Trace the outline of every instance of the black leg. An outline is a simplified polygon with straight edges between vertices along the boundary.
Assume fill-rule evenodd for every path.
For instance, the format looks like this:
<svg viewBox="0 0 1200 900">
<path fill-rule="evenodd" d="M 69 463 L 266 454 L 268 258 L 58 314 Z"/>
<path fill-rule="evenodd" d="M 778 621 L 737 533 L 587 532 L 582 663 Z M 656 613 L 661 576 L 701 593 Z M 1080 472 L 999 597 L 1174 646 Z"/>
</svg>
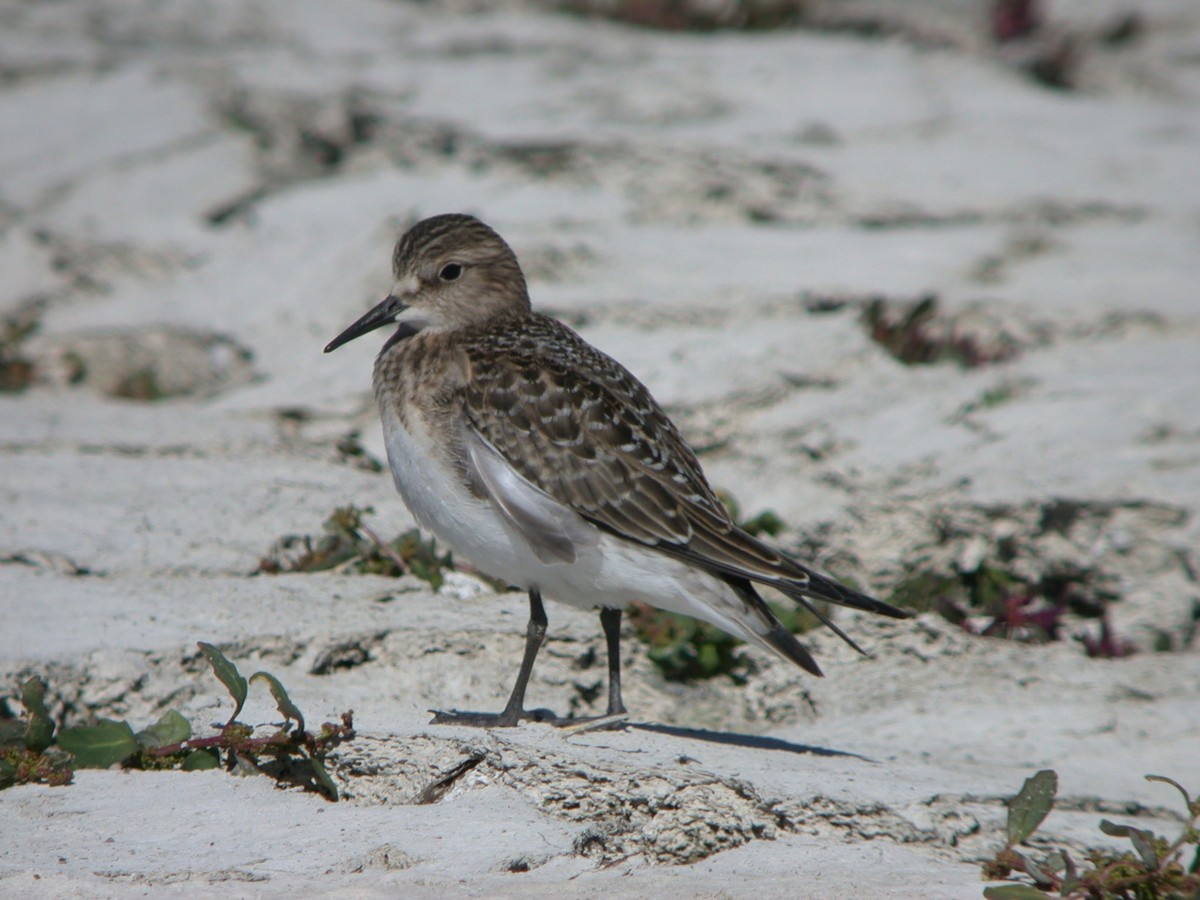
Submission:
<svg viewBox="0 0 1200 900">
<path fill-rule="evenodd" d="M 529 590 L 530 617 L 527 627 L 525 651 L 517 678 L 504 711 L 499 715 L 503 725 L 516 725 L 524 712 L 524 697 L 536 657 L 545 639 L 548 621 L 539 591 L 535 587 Z"/>
<path fill-rule="evenodd" d="M 468 713 L 453 711 L 436 711 L 430 724 L 448 724 L 484 727 L 514 727 L 527 715 L 524 709 L 524 697 L 536 657 L 545 638 L 548 621 L 539 591 L 533 587 L 529 591 L 530 617 L 527 627 L 525 650 L 517 679 L 505 708 L 500 714 Z M 620 614 L 617 610 L 618 622 Z"/>
<path fill-rule="evenodd" d="M 607 716 L 627 713 L 621 698 L 620 664 L 620 625 L 623 611 L 619 608 L 606 608 L 601 609 L 600 618 L 606 641 L 609 679 Z"/>
</svg>

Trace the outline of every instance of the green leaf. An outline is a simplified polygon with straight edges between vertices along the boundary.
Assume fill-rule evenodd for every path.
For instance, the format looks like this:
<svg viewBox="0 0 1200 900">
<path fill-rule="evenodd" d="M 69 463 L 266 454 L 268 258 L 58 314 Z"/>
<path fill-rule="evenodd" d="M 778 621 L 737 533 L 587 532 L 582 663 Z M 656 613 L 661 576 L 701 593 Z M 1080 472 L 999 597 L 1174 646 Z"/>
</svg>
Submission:
<svg viewBox="0 0 1200 900">
<path fill-rule="evenodd" d="M 773 537 L 778 536 L 785 527 L 785 523 L 777 513 L 769 509 L 752 518 L 740 523 L 741 529 L 755 537 L 765 533 Z"/>
<path fill-rule="evenodd" d="M 1099 828 L 1104 834 L 1115 837 L 1129 837 L 1131 833 L 1134 829 L 1130 826 L 1118 824 L 1106 819 L 1102 819 L 1099 824 Z"/>
<path fill-rule="evenodd" d="M 15 766 L 3 759 L 0 759 L 0 789 L 8 787 L 16 782 L 17 770 Z"/>
<path fill-rule="evenodd" d="M 21 687 L 21 701 L 29 715 L 24 740 L 25 748 L 35 753 L 41 753 L 52 744 L 54 725 L 44 704 L 46 685 L 43 680 L 35 676 L 30 678 Z"/>
<path fill-rule="evenodd" d="M 984 888 L 983 895 L 988 900 L 1052 900 L 1052 896 L 1031 886 L 1019 884 Z"/>
<path fill-rule="evenodd" d="M 235 704 L 235 708 L 227 723 L 232 723 L 240 713 L 247 697 L 248 687 L 247 681 L 227 658 L 211 644 L 199 642 L 198 647 L 208 660 L 216 676 L 228 690 Z"/>
<path fill-rule="evenodd" d="M 1008 846 L 1020 844 L 1034 832 L 1052 809 L 1057 788 L 1057 776 L 1055 770 L 1042 770 L 1025 781 L 1020 791 L 1009 803 L 1007 822 Z"/>
<path fill-rule="evenodd" d="M 281 682 L 275 676 L 261 670 L 250 677 L 250 682 L 261 679 L 267 683 L 279 711 L 285 718 L 296 722 L 299 731 L 303 731 L 305 726 L 303 715 L 291 700 Z"/>
<path fill-rule="evenodd" d="M 1156 850 L 1154 846 L 1154 835 L 1152 831 L 1140 829 L 1132 826 L 1122 825 L 1103 818 L 1100 823 L 1099 828 L 1104 834 L 1115 837 L 1124 837 L 1129 839 L 1147 867 L 1151 869 L 1156 869 L 1159 862 Z"/>
<path fill-rule="evenodd" d="M 103 719 L 95 726 L 81 726 L 64 729 L 59 735 L 58 746 L 72 754 L 76 765 L 85 768 L 105 768 L 123 761 L 138 752 L 139 748 L 132 729 L 127 722 Z"/>
<path fill-rule="evenodd" d="M 1023 857 L 1019 854 L 1016 854 L 1022 861 L 1025 871 L 1039 888 L 1049 888 L 1054 886 L 1054 880 L 1052 875 L 1031 859 L 1027 857 Z"/>
<path fill-rule="evenodd" d="M 219 751 L 209 748 L 193 750 L 185 757 L 181 767 L 182 771 L 198 771 L 216 769 L 220 764 Z"/>
<path fill-rule="evenodd" d="M 1067 866 L 1067 858 L 1062 850 L 1054 850 L 1046 856 L 1042 864 L 1042 870 L 1055 873 L 1060 872 L 1065 870 Z"/>
<path fill-rule="evenodd" d="M 1188 793 L 1179 783 L 1172 779 L 1164 776 L 1151 774 L 1144 776 L 1145 780 L 1152 782 L 1161 782 L 1172 786 L 1180 792 L 1184 799 L 1185 805 L 1190 813 L 1192 810 L 1192 801 Z"/>
<path fill-rule="evenodd" d="M 163 715 L 155 724 L 136 734 L 135 738 L 142 749 L 147 750 L 182 743 L 190 738 L 192 731 L 190 722 L 173 708 Z"/>
<path fill-rule="evenodd" d="M 1135 829 L 1131 831 L 1129 838 L 1138 854 L 1149 870 L 1157 870 L 1159 863 L 1158 855 L 1154 845 L 1154 833 L 1148 830 Z"/>
<path fill-rule="evenodd" d="M 0 748 L 7 746 L 15 747 L 24 745 L 28 729 L 28 723 L 20 719 L 0 719 Z"/>
</svg>

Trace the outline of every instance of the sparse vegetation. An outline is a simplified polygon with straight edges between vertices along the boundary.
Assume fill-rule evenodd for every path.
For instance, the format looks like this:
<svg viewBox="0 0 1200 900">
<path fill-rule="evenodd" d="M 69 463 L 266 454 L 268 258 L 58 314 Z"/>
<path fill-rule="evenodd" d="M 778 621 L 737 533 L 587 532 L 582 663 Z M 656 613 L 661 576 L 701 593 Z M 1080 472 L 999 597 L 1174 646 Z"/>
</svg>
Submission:
<svg viewBox="0 0 1200 900">
<path fill-rule="evenodd" d="M 35 374 L 35 365 L 22 351 L 22 344 L 38 330 L 40 323 L 35 309 L 31 308 L 24 313 L 4 318 L 0 323 L 0 393 L 18 393 L 25 390 L 33 381 Z"/>
<path fill-rule="evenodd" d="M 716 494 L 729 514 L 741 529 L 754 536 L 759 536 L 766 534 L 772 537 L 777 537 L 786 528 L 786 524 L 774 510 L 766 509 L 749 518 L 743 519 L 740 505 L 736 499 L 726 491 L 717 489 Z"/>
<path fill-rule="evenodd" d="M 1084 631 L 1074 634 L 1091 657 L 1124 657 L 1135 651 L 1133 645 L 1116 637 L 1106 617 L 1107 605 L 1119 598 L 1095 571 L 1078 568 L 1051 569 L 1032 579 L 1025 568 L 1009 561 L 984 560 L 971 570 L 917 569 L 899 581 L 887 598 L 892 604 L 917 611 L 933 611 L 974 634 L 1039 644 L 1064 639 L 1066 616 L 1070 613 L 1082 618 L 1100 620 L 1097 634 Z"/>
<path fill-rule="evenodd" d="M 1031 380 L 1006 380 L 983 390 L 978 397 L 963 404 L 948 420 L 954 423 L 962 423 L 975 413 L 990 410 L 1009 403 L 1018 398 L 1028 391 L 1032 384 Z"/>
<path fill-rule="evenodd" d="M 349 432 L 337 441 L 336 448 L 339 461 L 350 465 L 361 470 L 376 473 L 382 472 L 384 468 L 383 463 L 373 455 L 369 453 L 361 441 L 361 433 L 357 429 Z"/>
<path fill-rule="evenodd" d="M 863 312 L 863 321 L 871 338 L 904 365 L 925 365 L 951 362 L 968 369 L 1012 359 L 1018 352 L 1017 343 L 1001 334 L 986 340 L 980 336 L 960 330 L 954 321 L 940 313 L 937 296 L 931 294 L 901 308 L 881 297 L 871 300 Z"/>
<path fill-rule="evenodd" d="M 288 535 L 276 542 L 269 554 L 261 559 L 258 568 L 259 573 L 312 572 L 332 570 L 397 577 L 410 574 L 430 583 L 435 591 L 442 586 L 444 572 L 455 568 L 451 553 L 438 553 L 435 539 L 425 539 L 418 529 L 411 529 L 386 542 L 364 522 L 364 517 L 375 513 L 371 507 L 360 508 L 350 505 L 335 509 L 323 524 L 323 534 L 315 538 L 309 535 Z"/>
<path fill-rule="evenodd" d="M 1066 848 L 1053 850 L 1037 861 L 1016 849 L 1034 833 L 1054 807 L 1058 775 L 1052 770 L 1043 770 L 1026 780 L 1020 792 L 1009 801 L 1006 841 L 1001 850 L 982 865 L 985 880 L 1009 880 L 1018 883 L 984 888 L 983 895 L 990 900 L 1050 900 L 1054 896 L 1079 900 L 1162 900 L 1200 897 L 1200 800 L 1193 800 L 1179 783 L 1160 775 L 1145 775 L 1148 781 L 1170 785 L 1184 797 L 1185 821 L 1179 835 L 1172 840 L 1151 831 L 1102 819 L 1098 826 L 1106 836 L 1129 839 L 1132 849 L 1120 851 L 1109 848 L 1089 849 L 1085 860 L 1077 864 Z M 1033 883 L 1017 882 L 1023 876 Z"/>
<path fill-rule="evenodd" d="M 661 610 L 644 603 L 633 603 L 627 612 L 639 640 L 648 645 L 648 657 L 660 670 L 665 678 L 672 681 L 689 681 L 709 679 L 721 675 L 728 675 L 736 684 L 743 684 L 754 669 L 753 659 L 742 650 L 743 642 L 713 626 L 687 616 Z"/>
<path fill-rule="evenodd" d="M 176 710 L 169 710 L 157 722 L 137 732 L 129 722 L 102 718 L 95 724 L 64 728 L 55 735 L 55 726 L 44 703 L 46 684 L 38 677 L 29 678 L 21 687 L 21 701 L 26 711 L 26 720 L 9 720 L 0 724 L 0 788 L 24 783 L 69 784 L 76 768 L 107 768 L 118 764 L 125 768 L 197 770 L 244 767 L 273 776 L 282 784 L 301 786 L 336 801 L 338 792 L 322 761 L 330 749 L 354 736 L 352 713 L 343 713 L 340 724 L 325 723 L 315 735 L 306 730 L 303 716 L 275 675 L 260 671 L 247 678 L 212 644 L 200 643 L 198 648 L 233 699 L 235 707 L 229 719 L 214 736 L 194 738 L 192 724 Z M 280 724 L 256 727 L 237 721 L 253 683 L 265 682 L 284 721 Z"/>
<path fill-rule="evenodd" d="M 54 725 L 45 706 L 45 684 L 40 679 L 30 678 L 21 687 L 21 701 L 26 710 L 27 718 L 24 722 L 17 720 L 0 720 L 0 789 L 19 783 L 43 783 L 53 785 L 69 784 L 72 778 L 71 757 L 65 752 L 52 746 L 54 735 Z"/>
<path fill-rule="evenodd" d="M 1102 502 L 1059 497 L 1015 504 L 946 506 L 923 520 L 909 522 L 914 531 L 897 571 L 888 577 L 892 588 L 880 598 L 916 612 L 934 612 L 973 634 L 1037 644 L 1055 641 L 1074 641 L 1092 658 L 1116 658 L 1151 649 L 1163 651 L 1179 650 L 1194 645 L 1197 628 L 1177 618 L 1163 624 L 1156 637 L 1135 643 L 1114 625 L 1113 613 L 1129 589 L 1129 566 L 1135 563 L 1148 573 L 1172 573 L 1189 584 L 1195 581 L 1187 551 L 1174 541 L 1152 538 L 1164 524 L 1177 529 L 1188 517 L 1179 508 L 1139 501 Z M 805 538 L 803 555 L 827 566 L 859 565 L 857 554 L 845 552 L 854 543 L 844 530 L 817 529 Z"/>
</svg>

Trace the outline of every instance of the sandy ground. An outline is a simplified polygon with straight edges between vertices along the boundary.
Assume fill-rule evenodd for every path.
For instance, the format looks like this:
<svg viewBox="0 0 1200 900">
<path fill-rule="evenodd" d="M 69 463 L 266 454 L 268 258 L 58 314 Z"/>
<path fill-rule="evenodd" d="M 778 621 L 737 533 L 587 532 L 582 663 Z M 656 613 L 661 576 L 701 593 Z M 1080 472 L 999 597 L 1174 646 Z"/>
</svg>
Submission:
<svg viewBox="0 0 1200 900">
<path fill-rule="evenodd" d="M 988 48 L 981 3 L 846 3 L 843 8 L 895 27 L 672 34 L 583 20 L 528 4 L 106 1 L 8 4 L 0 13 L 0 313 L 40 327 L 19 349 L 36 369 L 28 390 L 0 395 L 0 694 L 13 714 L 18 680 L 36 672 L 50 681 L 54 713 L 71 724 L 105 715 L 147 724 L 171 706 L 203 724 L 227 718 L 229 701 L 196 654 L 195 641 L 218 643 L 244 670 L 272 670 L 314 722 L 353 708 L 360 735 L 330 761 L 343 803 L 224 773 L 79 772 L 70 787 L 23 786 L 0 792 L 0 893 L 10 896 L 230 895 L 979 896 L 979 861 L 1001 842 L 1005 797 L 1039 767 L 1057 768 L 1065 802 L 1043 829 L 1074 848 L 1096 842 L 1101 813 L 1170 830 L 1174 796 L 1141 778 L 1156 771 L 1200 790 L 1200 586 L 1200 10 L 1188 0 L 1139 2 L 1141 33 L 1123 45 L 1100 40 L 1121 3 L 1054 2 L 1051 24 L 1082 47 L 1075 91 L 1050 90 L 1021 72 L 1022 50 Z M 368 386 L 373 339 L 322 357 L 321 346 L 387 291 L 390 243 L 412 218 L 456 209 L 478 214 L 509 238 L 525 265 L 536 305 L 563 317 L 645 380 L 700 450 L 709 476 L 750 514 L 771 507 L 789 524 L 778 540 L 885 594 L 920 560 L 969 570 L 1007 545 L 1031 571 L 1064 566 L 1108 586 L 1113 631 L 1139 651 L 1122 659 L 1090 659 L 1076 639 L 1040 646 L 976 637 L 932 614 L 901 624 L 840 617 L 873 654 L 860 658 L 827 634 L 810 638 L 828 676 L 816 681 L 760 655 L 748 683 L 669 684 L 627 634 L 629 730 L 568 737 L 544 725 L 486 734 L 427 725 L 429 707 L 499 708 L 516 669 L 525 601 L 458 574 L 436 595 L 423 581 L 337 574 L 252 575 L 278 537 L 314 532 L 337 505 L 374 506 L 373 525 L 389 535 L 412 525 L 389 481 L 337 449 L 357 429 L 367 454 L 384 456 Z M 563 713 L 592 713 L 604 666 L 595 618 L 551 605 L 551 632 L 529 699 Z M 942 328 L 998 358 L 985 366 L 904 366 L 869 338 L 861 313 L 876 298 L 894 310 L 932 293 Z M 438 803 L 414 805 L 421 788 L 472 757 L 479 760 Z M 273 721 L 269 699 L 254 694 L 245 721 Z M 1097 624 L 1071 619 L 1067 637 Z"/>
</svg>

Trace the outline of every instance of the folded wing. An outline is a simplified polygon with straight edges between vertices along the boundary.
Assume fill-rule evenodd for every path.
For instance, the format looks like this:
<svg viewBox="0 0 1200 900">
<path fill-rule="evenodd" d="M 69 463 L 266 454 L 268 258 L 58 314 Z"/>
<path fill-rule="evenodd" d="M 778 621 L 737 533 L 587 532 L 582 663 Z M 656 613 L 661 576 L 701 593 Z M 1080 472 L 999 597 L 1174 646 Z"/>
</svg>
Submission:
<svg viewBox="0 0 1200 900">
<path fill-rule="evenodd" d="M 531 543 L 544 561 L 572 561 L 571 542 L 585 535 L 574 520 L 555 511 L 565 505 L 582 519 L 621 537 L 642 543 L 730 580 L 768 583 L 807 607 L 853 646 L 857 646 L 811 603 L 820 600 L 903 619 L 910 613 L 853 590 L 811 570 L 738 528 L 709 486 L 691 449 L 643 385 L 618 363 L 596 350 L 556 320 L 536 315 L 517 320 L 498 342 L 494 330 L 486 343 L 466 345 L 471 371 L 461 398 L 469 435 L 466 441 L 474 463 L 493 496 L 512 496 L 510 469 L 552 503 L 499 501 L 507 516 L 533 538 Z"/>
</svg>

